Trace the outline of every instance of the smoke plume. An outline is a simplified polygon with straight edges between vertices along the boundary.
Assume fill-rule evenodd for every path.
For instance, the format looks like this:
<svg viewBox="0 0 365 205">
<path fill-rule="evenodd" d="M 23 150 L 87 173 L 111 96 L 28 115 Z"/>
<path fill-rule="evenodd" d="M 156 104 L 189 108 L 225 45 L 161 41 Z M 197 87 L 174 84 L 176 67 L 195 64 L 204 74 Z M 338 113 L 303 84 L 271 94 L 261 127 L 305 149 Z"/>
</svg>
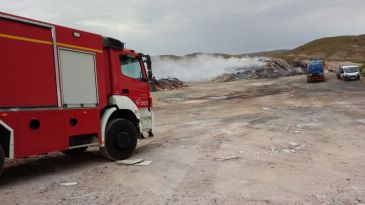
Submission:
<svg viewBox="0 0 365 205">
<path fill-rule="evenodd" d="M 164 78 L 173 77 L 188 82 L 209 80 L 222 74 L 236 72 L 234 71 L 239 68 L 242 69 L 248 68 L 247 69 L 257 68 L 265 64 L 259 58 L 243 57 L 242 58 L 234 57 L 225 58 L 221 56 L 217 56 L 208 54 L 199 54 L 192 56 L 185 56 L 176 58 L 172 57 L 153 57 L 153 72 L 157 79 Z"/>
</svg>

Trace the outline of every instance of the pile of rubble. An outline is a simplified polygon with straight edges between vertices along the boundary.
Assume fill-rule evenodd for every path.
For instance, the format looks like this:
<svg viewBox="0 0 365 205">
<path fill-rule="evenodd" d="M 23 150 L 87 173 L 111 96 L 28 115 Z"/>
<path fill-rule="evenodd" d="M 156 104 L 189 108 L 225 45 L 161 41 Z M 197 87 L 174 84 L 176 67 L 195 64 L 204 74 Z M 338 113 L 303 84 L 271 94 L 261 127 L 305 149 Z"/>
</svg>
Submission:
<svg viewBox="0 0 365 205">
<path fill-rule="evenodd" d="M 259 67 L 247 68 L 248 67 L 241 68 L 237 68 L 234 73 L 226 73 L 214 79 L 215 82 L 227 82 L 245 79 L 255 79 L 272 78 L 276 78 L 286 76 L 291 76 L 305 74 L 306 72 L 305 64 L 300 62 L 294 62 L 290 64 L 284 60 L 275 58 L 265 58 L 260 60 L 264 62 L 264 65 Z"/>
<path fill-rule="evenodd" d="M 154 78 L 151 84 L 151 90 L 154 91 L 168 90 L 177 89 L 181 88 L 188 87 L 188 85 L 187 83 L 180 80 L 176 78 L 166 78 L 158 79 L 158 80 Z"/>
</svg>

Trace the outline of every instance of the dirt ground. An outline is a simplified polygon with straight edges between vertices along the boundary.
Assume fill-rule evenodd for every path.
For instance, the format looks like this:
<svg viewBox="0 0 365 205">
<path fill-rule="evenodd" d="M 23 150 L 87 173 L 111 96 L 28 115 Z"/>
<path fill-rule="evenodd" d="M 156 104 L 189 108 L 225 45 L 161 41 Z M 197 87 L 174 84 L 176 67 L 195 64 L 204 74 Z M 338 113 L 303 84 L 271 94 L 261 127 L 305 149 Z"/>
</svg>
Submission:
<svg viewBox="0 0 365 205">
<path fill-rule="evenodd" d="M 92 148 L 81 156 L 73 158 L 56 153 L 51 155 L 9 162 L 0 182 L 0 204 L 245 204 L 365 204 L 365 89 L 364 81 L 344 82 L 336 79 L 334 73 L 327 73 L 327 82 L 307 84 L 304 76 L 299 76 L 268 80 L 249 80 L 225 83 L 200 83 L 180 90 L 166 91 L 154 93 L 155 116 L 156 120 L 155 137 L 141 142 L 132 158 L 141 158 L 154 161 L 148 166 L 125 166 L 104 160 L 99 153 L 97 148 Z M 77 182 L 77 185 L 69 186 L 59 185 L 63 182 Z"/>
</svg>

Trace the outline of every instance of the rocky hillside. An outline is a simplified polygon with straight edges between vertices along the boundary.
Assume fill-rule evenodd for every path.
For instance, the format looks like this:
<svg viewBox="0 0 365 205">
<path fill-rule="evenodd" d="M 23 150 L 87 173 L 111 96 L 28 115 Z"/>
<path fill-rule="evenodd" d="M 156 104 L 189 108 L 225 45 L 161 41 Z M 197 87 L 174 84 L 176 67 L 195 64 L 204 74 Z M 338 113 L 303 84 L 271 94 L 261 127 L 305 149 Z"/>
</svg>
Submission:
<svg viewBox="0 0 365 205">
<path fill-rule="evenodd" d="M 248 56 L 252 57 L 256 56 L 261 57 L 270 57 L 283 58 L 289 61 L 302 60 L 307 60 L 313 57 L 320 57 L 325 59 L 329 61 L 347 61 L 361 63 L 365 62 L 365 34 L 363 35 L 354 35 L 330 37 L 318 39 L 305 44 L 291 50 L 282 50 L 266 51 L 251 53 L 239 54 L 235 55 L 218 53 L 204 53 L 208 55 L 217 56 L 226 58 L 235 57 L 241 57 Z M 179 60 L 185 58 L 194 57 L 203 53 L 194 53 L 183 56 L 165 55 L 159 57 L 162 57 Z"/>
<path fill-rule="evenodd" d="M 325 59 L 328 61 L 347 61 L 356 62 L 360 63 L 365 62 L 365 35 L 360 35 L 358 36 L 341 36 L 324 38 L 312 41 L 297 48 L 285 52 L 277 53 L 273 53 L 271 56 L 283 58 L 290 60 L 296 59 L 297 60 L 307 59 L 313 57 L 320 57 Z"/>
</svg>

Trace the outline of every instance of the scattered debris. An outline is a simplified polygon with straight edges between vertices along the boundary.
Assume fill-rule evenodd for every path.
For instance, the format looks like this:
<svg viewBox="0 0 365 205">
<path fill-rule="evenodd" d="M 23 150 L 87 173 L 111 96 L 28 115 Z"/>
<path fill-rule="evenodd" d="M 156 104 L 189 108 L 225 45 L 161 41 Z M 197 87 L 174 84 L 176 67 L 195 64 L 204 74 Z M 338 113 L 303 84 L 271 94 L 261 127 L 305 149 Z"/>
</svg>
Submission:
<svg viewBox="0 0 365 205">
<path fill-rule="evenodd" d="M 51 191 L 57 186 L 55 185 L 59 185 L 55 182 L 51 182 L 48 186 L 42 187 L 40 188 L 39 192 L 40 194 L 45 193 L 49 191 Z"/>
<path fill-rule="evenodd" d="M 213 81 L 218 82 L 227 82 L 245 79 L 255 79 L 272 78 L 276 78 L 280 77 L 287 76 L 301 75 L 306 73 L 305 63 L 299 62 L 294 62 L 289 63 L 282 59 L 276 58 L 263 58 L 259 61 L 264 62 L 263 66 L 237 68 L 234 72 L 230 73 L 226 73 L 220 76 L 216 77 Z"/>
<path fill-rule="evenodd" d="M 295 153 L 299 150 L 300 150 L 306 146 L 304 144 L 302 145 L 296 142 L 289 142 L 286 149 L 282 149 L 281 151 L 285 153 Z M 276 151 L 276 148 L 272 147 L 272 151 Z"/>
<path fill-rule="evenodd" d="M 216 100 L 221 100 L 228 99 L 228 96 L 211 96 L 213 97 L 209 97 L 209 99 Z"/>
<path fill-rule="evenodd" d="M 134 165 L 138 163 L 140 163 L 144 161 L 144 159 L 130 159 L 128 160 L 122 160 L 116 161 L 114 162 L 118 164 L 129 165 Z"/>
<path fill-rule="evenodd" d="M 318 124 L 311 122 L 304 122 L 306 123 L 297 124 L 296 127 L 302 129 L 306 129 L 312 127 L 317 127 L 318 125 Z"/>
<path fill-rule="evenodd" d="M 290 142 L 289 145 L 294 147 L 299 146 L 299 144 L 295 142 Z"/>
<path fill-rule="evenodd" d="M 89 193 L 91 194 L 87 194 L 83 195 L 70 198 L 67 199 L 69 200 L 73 200 L 82 198 L 89 197 L 97 194 L 95 193 Z"/>
<path fill-rule="evenodd" d="M 233 160 L 241 158 L 238 156 L 231 156 L 231 157 L 217 158 L 214 159 L 217 161 L 222 161 Z"/>
<path fill-rule="evenodd" d="M 152 91 L 170 90 L 174 89 L 178 89 L 186 87 L 188 87 L 188 85 L 187 83 L 180 80 L 176 78 L 164 78 L 160 79 L 155 79 L 152 81 L 151 88 Z"/>
<path fill-rule="evenodd" d="M 128 160 L 122 160 L 116 161 L 117 164 L 130 165 L 143 166 L 147 166 L 151 164 L 153 162 L 148 160 L 142 159 L 130 159 Z"/>
<path fill-rule="evenodd" d="M 299 146 L 299 144 L 295 142 L 290 142 L 289 144 L 288 142 L 288 147 L 290 150 L 294 150 L 295 149 Z"/>
<path fill-rule="evenodd" d="M 287 153 L 289 153 L 287 154 L 291 153 L 290 149 L 286 149 L 282 150 L 282 152 Z"/>
<path fill-rule="evenodd" d="M 145 160 L 147 161 L 143 161 L 134 165 L 138 166 L 149 166 L 152 162 L 153 161 L 149 161 Z"/>
<path fill-rule="evenodd" d="M 63 183 L 59 183 L 60 185 L 65 186 L 73 186 L 79 184 L 76 182 L 65 182 Z"/>
</svg>

